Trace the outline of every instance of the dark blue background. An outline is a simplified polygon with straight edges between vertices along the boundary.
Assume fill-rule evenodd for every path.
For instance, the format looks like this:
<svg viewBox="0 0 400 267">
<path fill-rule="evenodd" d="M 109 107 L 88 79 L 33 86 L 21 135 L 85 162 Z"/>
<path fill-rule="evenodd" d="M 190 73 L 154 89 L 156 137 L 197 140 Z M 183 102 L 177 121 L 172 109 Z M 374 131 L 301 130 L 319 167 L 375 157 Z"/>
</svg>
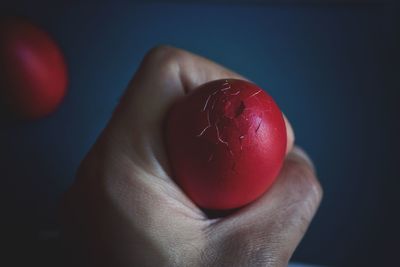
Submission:
<svg viewBox="0 0 400 267">
<path fill-rule="evenodd" d="M 399 72 L 398 55 L 399 41 L 398 12 L 391 4 L 337 5 L 189 4 L 137 4 L 130 2 L 100 4 L 48 4 L 12 3 L 0 4 L 0 15 L 24 15 L 43 27 L 57 40 L 65 54 L 69 70 L 69 92 L 64 102 L 56 113 L 45 119 L 33 122 L 4 122 L 0 129 L 0 147 L 1 193 L 5 206 L 2 217 L 5 240 L 11 248 L 29 256 L 38 239 L 52 229 L 57 229 L 56 211 L 60 196 L 72 182 L 77 166 L 105 125 L 132 75 L 148 49 L 159 43 L 174 45 L 208 57 L 252 79 L 272 95 L 291 121 L 296 133 L 296 141 L 307 150 L 315 162 L 325 194 L 321 207 L 309 231 L 294 256 L 294 260 L 333 265 L 372 265 L 378 260 L 389 262 L 394 259 L 396 226 L 398 174 L 395 168 L 398 161 L 398 109 L 395 105 L 399 97 Z"/>
</svg>

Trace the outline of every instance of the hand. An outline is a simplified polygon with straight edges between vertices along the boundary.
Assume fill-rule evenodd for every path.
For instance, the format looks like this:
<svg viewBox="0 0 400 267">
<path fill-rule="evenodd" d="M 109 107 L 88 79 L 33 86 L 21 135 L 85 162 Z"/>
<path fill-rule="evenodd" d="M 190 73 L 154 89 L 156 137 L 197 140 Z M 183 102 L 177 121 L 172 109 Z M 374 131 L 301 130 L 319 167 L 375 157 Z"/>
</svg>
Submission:
<svg viewBox="0 0 400 267">
<path fill-rule="evenodd" d="M 285 266 L 305 232 L 321 200 L 322 192 L 310 161 L 300 149 L 293 147 L 294 136 L 291 126 L 287 121 L 288 142 L 287 157 L 278 179 L 270 190 L 253 203 L 226 217 L 210 219 L 180 190 L 171 177 L 163 141 L 163 120 L 173 101 L 206 82 L 223 78 L 245 78 L 208 60 L 179 49 L 161 46 L 151 50 L 145 57 L 109 123 L 79 168 L 76 181 L 64 197 L 63 208 L 64 235 L 73 248 L 82 253 L 78 260 L 85 266 Z"/>
</svg>

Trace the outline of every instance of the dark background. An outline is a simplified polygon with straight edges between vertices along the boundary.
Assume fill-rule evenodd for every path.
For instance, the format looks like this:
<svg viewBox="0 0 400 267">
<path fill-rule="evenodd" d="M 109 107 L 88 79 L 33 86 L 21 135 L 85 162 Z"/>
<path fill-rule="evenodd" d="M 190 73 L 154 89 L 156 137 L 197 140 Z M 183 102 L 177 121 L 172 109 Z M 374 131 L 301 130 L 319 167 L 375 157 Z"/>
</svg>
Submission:
<svg viewBox="0 0 400 267">
<path fill-rule="evenodd" d="M 314 160 L 325 193 L 323 203 L 308 232 L 295 254 L 293 260 L 317 264 L 340 266 L 386 266 L 395 262 L 399 245 L 396 241 L 399 232 L 397 228 L 400 178 L 397 171 L 398 161 L 399 87 L 399 13 L 399 9 L 390 3 L 353 3 L 332 1 L 328 3 L 289 1 L 283 3 L 263 1 L 229 4 L 225 2 L 183 4 L 179 2 L 140 4 L 133 1 L 93 3 L 56 3 L 11 1 L 0 4 L 0 15 L 21 15 L 29 18 L 50 33 L 60 45 L 68 62 L 69 76 L 68 95 L 58 111 L 47 118 L 32 122 L 1 122 L 0 127 L 0 161 L 2 209 L 1 218 L 2 243 L 9 249 L 4 252 L 15 262 L 44 263 L 44 259 L 53 266 L 57 266 L 56 234 L 57 230 L 57 206 L 61 195 L 72 182 L 77 166 L 105 125 L 127 84 L 147 50 L 159 43 L 174 45 L 208 57 L 252 79 L 272 95 L 291 121 L 295 130 L 297 143 L 306 149 Z"/>
</svg>

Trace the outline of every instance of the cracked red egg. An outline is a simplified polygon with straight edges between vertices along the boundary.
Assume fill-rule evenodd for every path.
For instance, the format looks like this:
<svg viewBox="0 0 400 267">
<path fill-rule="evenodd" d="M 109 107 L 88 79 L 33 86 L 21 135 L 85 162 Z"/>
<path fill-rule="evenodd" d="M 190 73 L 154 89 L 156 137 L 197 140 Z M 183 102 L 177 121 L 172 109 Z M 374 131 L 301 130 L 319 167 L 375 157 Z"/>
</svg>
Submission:
<svg viewBox="0 0 400 267">
<path fill-rule="evenodd" d="M 243 80 L 233 79 L 223 79 L 206 83 L 184 97 L 172 106 L 166 120 L 166 144 L 173 177 L 176 182 L 196 205 L 202 208 L 216 210 L 226 210 L 241 207 L 254 201 L 270 188 L 280 171 L 285 155 L 287 139 L 284 119 L 282 113 L 277 105 L 269 95 L 255 84 Z"/>
</svg>

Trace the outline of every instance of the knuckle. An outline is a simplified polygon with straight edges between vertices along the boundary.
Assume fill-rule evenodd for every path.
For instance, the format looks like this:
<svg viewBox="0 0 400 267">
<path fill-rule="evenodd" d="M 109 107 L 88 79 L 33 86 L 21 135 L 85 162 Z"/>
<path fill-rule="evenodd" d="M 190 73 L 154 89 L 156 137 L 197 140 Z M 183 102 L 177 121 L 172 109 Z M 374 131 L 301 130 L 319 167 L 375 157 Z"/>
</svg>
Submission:
<svg viewBox="0 0 400 267">
<path fill-rule="evenodd" d="M 205 266 L 286 266 L 291 254 L 284 244 L 284 240 L 275 235 L 272 235 L 269 231 L 267 232 L 263 229 L 246 226 L 237 228 L 233 231 L 230 231 L 220 240 L 212 245 L 211 247 L 207 246 L 202 261 Z"/>
<path fill-rule="evenodd" d="M 157 45 L 149 50 L 145 56 L 144 61 L 146 63 L 156 64 L 156 66 L 166 67 L 170 67 L 170 66 L 175 64 L 181 60 L 185 55 L 184 51 L 174 47 L 166 45 Z"/>
<path fill-rule="evenodd" d="M 313 167 L 307 162 L 303 160 L 292 160 L 287 163 L 291 166 L 287 169 L 291 172 L 289 176 L 295 177 L 295 181 L 299 184 L 298 188 L 301 188 L 301 193 L 306 196 L 310 197 L 314 203 L 318 204 L 322 199 L 323 194 L 323 190 L 321 185 L 317 177 Z"/>
<path fill-rule="evenodd" d="M 285 175 L 291 181 L 287 181 L 292 185 L 286 188 L 291 192 L 288 192 L 284 207 L 281 211 L 282 219 L 281 221 L 286 221 L 281 227 L 293 227 L 303 235 L 307 229 L 309 224 L 318 208 L 322 197 L 322 189 L 310 164 L 302 160 L 292 160 L 289 158 L 284 169 L 285 171 Z M 283 230 L 281 229 L 277 231 Z"/>
</svg>

